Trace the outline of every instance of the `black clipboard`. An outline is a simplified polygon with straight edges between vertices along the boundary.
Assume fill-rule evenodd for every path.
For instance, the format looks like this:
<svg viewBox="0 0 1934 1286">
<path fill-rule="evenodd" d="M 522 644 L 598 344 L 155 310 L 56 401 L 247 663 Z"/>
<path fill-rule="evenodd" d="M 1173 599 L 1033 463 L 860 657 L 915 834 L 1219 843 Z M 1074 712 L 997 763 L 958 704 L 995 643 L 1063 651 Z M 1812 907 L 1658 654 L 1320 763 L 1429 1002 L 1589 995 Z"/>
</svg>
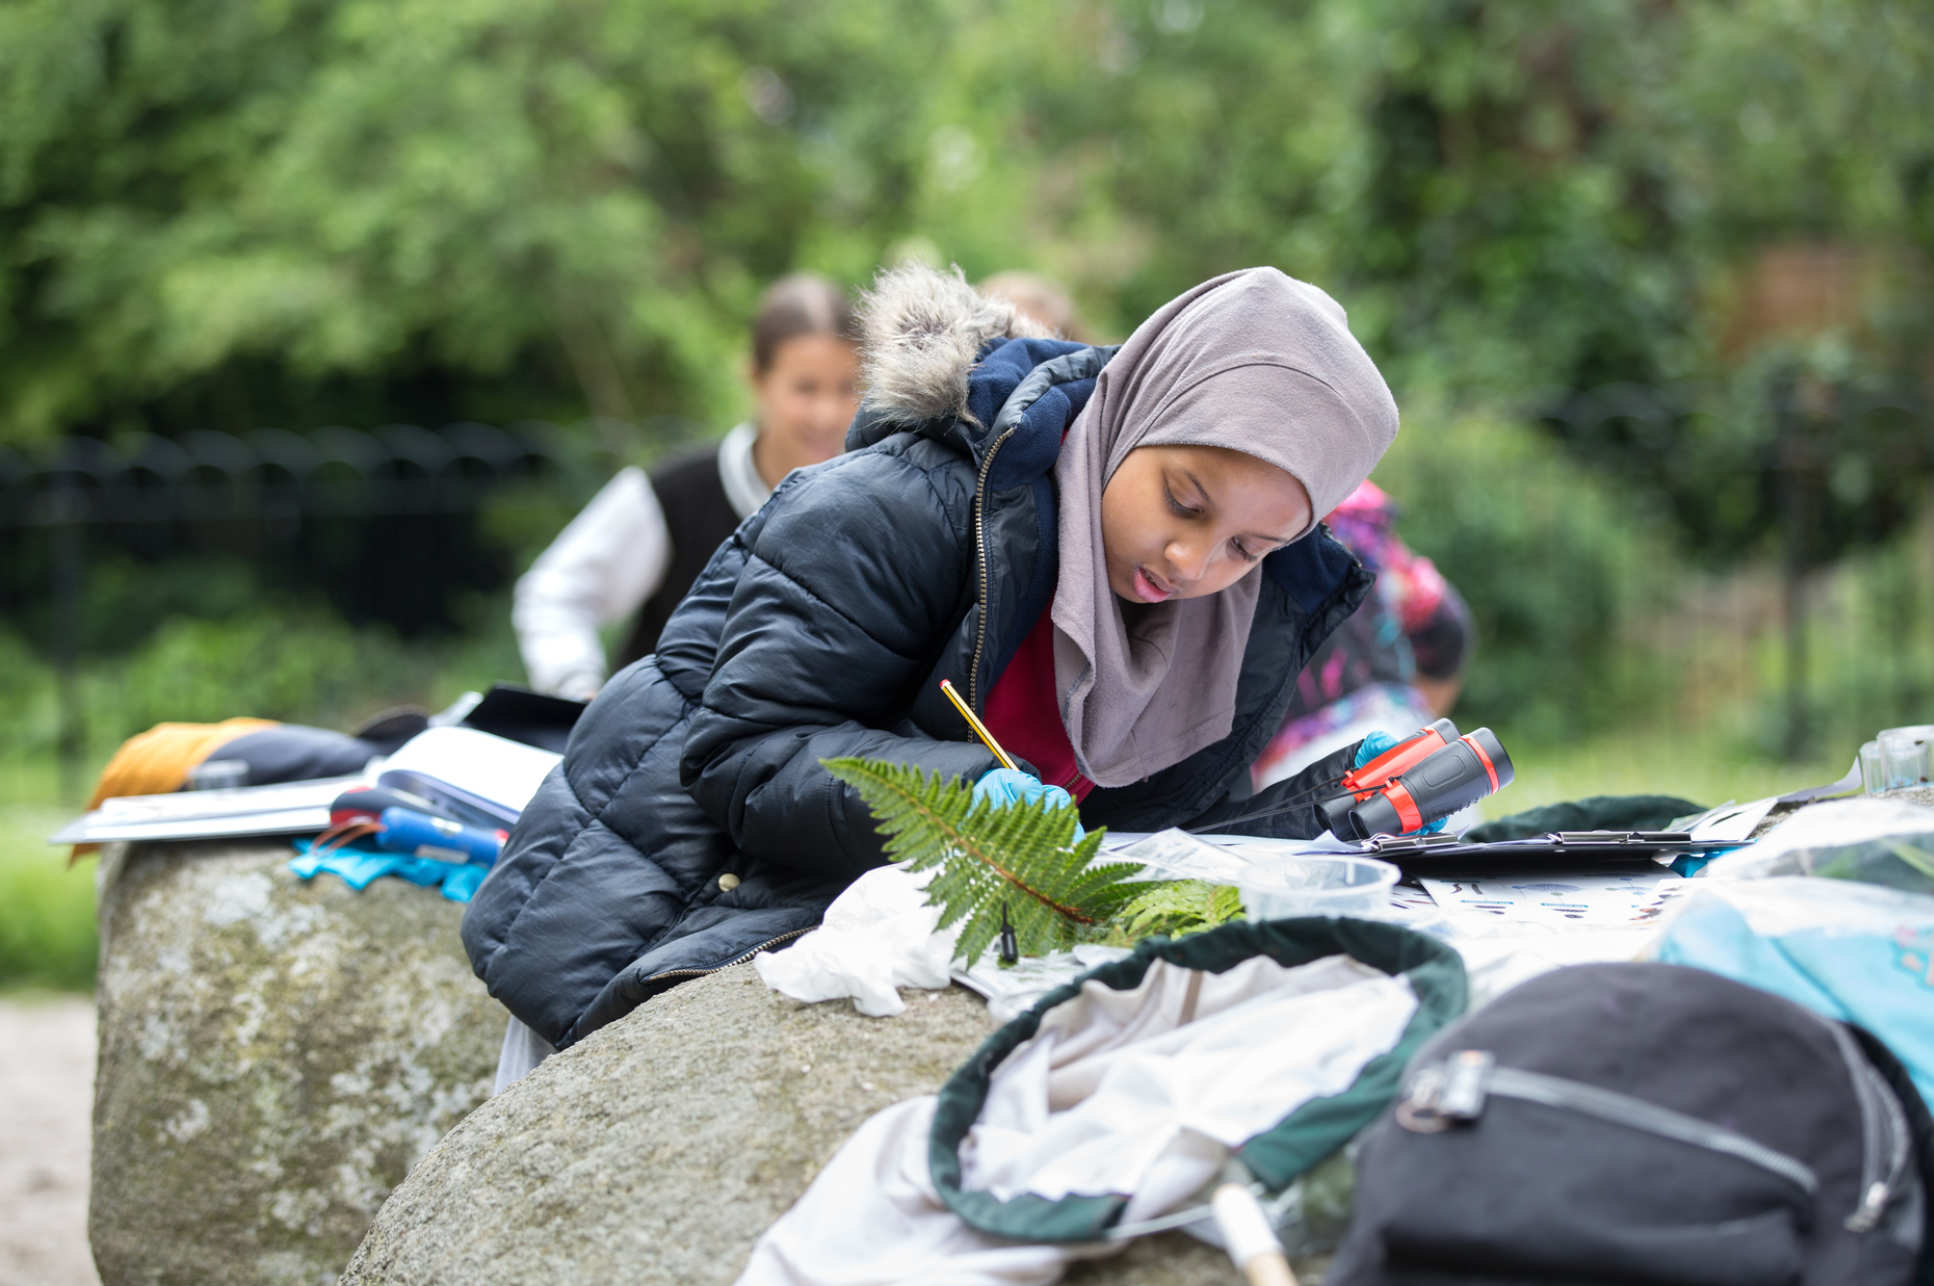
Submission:
<svg viewBox="0 0 1934 1286">
<path fill-rule="evenodd" d="M 1379 836 L 1363 844 L 1363 854 L 1393 863 L 1408 873 L 1454 869 L 1568 865 L 1575 868 L 1602 862 L 1628 862 L 1634 859 L 1653 859 L 1734 846 L 1694 840 L 1690 833 L 1681 831 L 1602 831 L 1553 832 L 1538 836 L 1489 841 L 1468 841 L 1449 835 Z"/>
</svg>

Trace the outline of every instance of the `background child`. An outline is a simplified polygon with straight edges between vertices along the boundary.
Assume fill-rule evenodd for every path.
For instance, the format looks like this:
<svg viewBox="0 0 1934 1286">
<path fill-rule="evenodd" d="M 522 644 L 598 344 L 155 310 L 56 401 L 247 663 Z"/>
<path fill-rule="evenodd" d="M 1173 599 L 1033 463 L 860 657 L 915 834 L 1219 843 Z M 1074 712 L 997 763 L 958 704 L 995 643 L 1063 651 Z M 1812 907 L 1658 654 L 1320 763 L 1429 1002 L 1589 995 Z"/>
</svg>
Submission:
<svg viewBox="0 0 1934 1286">
<path fill-rule="evenodd" d="M 650 472 L 630 466 L 614 477 L 518 580 L 512 619 L 532 687 L 581 700 L 595 694 L 608 672 L 599 630 L 614 621 L 634 618 L 610 660 L 613 671 L 654 649 L 666 621 L 716 548 L 743 519 L 757 510 L 788 471 L 825 460 L 839 451 L 859 398 L 859 361 L 854 318 L 846 294 L 825 278 L 799 273 L 776 282 L 763 294 L 753 321 L 747 381 L 755 403 L 753 419 L 732 429 L 718 445 L 675 459 Z"/>
<path fill-rule="evenodd" d="M 648 658 L 617 676 L 584 711 L 564 761 L 538 791 L 464 918 L 464 939 L 476 971 L 545 1047 L 570 1044 L 679 981 L 722 968 L 805 933 L 850 880 L 884 859 L 866 804 L 821 765 L 828 756 L 868 755 L 979 782 L 997 767 L 936 687 L 949 678 L 1034 773 L 995 776 L 996 798 L 1069 790 L 1086 824 L 1142 831 L 1247 816 L 1257 834 L 1316 834 L 1323 826 L 1295 778 L 1252 798 L 1248 768 L 1281 723 L 1298 670 L 1369 589 L 1369 575 L 1316 524 L 1361 482 L 1395 436 L 1398 413 L 1386 385 L 1327 294 L 1266 268 L 1207 281 L 1164 306 L 1116 350 L 1017 336 L 1013 306 L 976 295 L 959 276 L 913 266 L 884 276 L 867 310 L 869 396 L 840 458 L 792 475 L 713 557 Z M 1355 757 L 1354 745 L 1309 770 L 1333 780 Z"/>
<path fill-rule="evenodd" d="M 1014 269 L 996 273 L 978 282 L 976 288 L 982 295 L 1011 303 L 1024 316 L 1044 327 L 1050 336 L 1085 343 L 1095 342 L 1067 290 L 1054 280 L 1036 272 Z"/>
<path fill-rule="evenodd" d="M 1396 505 L 1376 484 L 1366 481 L 1325 520 L 1335 537 L 1378 576 L 1375 592 L 1318 650 L 1298 679 L 1286 722 L 1253 768 L 1258 789 L 1293 773 L 1344 744 L 1361 740 L 1372 728 L 1406 733 L 1452 711 L 1471 649 L 1472 622 L 1464 600 L 1430 560 L 1412 551 L 1395 533 Z"/>
</svg>

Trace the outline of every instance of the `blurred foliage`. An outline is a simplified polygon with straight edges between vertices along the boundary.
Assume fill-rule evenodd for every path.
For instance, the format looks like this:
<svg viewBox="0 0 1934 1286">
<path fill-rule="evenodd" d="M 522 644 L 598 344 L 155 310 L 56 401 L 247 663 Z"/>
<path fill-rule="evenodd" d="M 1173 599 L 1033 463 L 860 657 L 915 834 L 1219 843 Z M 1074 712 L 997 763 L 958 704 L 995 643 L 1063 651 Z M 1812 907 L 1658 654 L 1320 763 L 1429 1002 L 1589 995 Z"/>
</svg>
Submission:
<svg viewBox="0 0 1934 1286">
<path fill-rule="evenodd" d="M 1804 567 L 1891 540 L 1914 516 L 1934 467 L 1925 412 L 1934 345 L 1934 118 L 1923 102 L 1934 65 L 1934 9 L 1920 0 L 1578 0 L 1560 7 L 1513 0 L 851 0 L 389 0 L 12 0 L 0 26 L 0 446 L 40 445 L 61 436 L 550 418 L 613 453 L 649 454 L 682 422 L 719 426 L 742 413 L 743 324 L 762 285 L 796 267 L 861 284 L 881 261 L 913 252 L 985 272 L 1033 267 L 1069 284 L 1097 334 L 1119 336 L 1175 291 L 1232 266 L 1271 261 L 1336 293 L 1406 407 L 1407 430 L 1381 479 L 1410 511 L 1404 532 L 1466 591 L 1483 631 L 1470 708 L 1542 729 L 1618 713 L 1647 681 L 1616 638 L 1683 565 L 1785 553 Z M 404 521 L 318 523 L 285 542 L 252 530 L 194 539 L 182 569 L 110 531 L 103 542 L 128 557 L 88 573 L 87 656 L 119 651 L 152 697 L 89 697 L 94 728 L 206 709 L 335 717 L 357 681 L 412 690 L 435 683 L 412 658 L 460 625 L 477 628 L 500 675 L 517 673 L 502 617 L 469 617 L 562 519 L 541 508 L 482 512 L 459 533 Z M 47 655 L 49 563 L 33 551 L 0 579 L 9 614 Z M 451 576 L 438 595 L 388 550 L 435 547 Z M 337 569 L 327 600 L 358 627 L 303 606 L 308 568 Z M 1588 405 L 1605 387 L 1652 390 L 1656 415 Z M 613 422 L 645 424 L 643 450 Z"/>
<path fill-rule="evenodd" d="M 438 710 L 466 691 L 522 677 L 505 595 L 473 595 L 459 602 L 457 629 L 405 641 L 383 625 L 351 626 L 304 594 L 283 592 L 255 582 L 242 566 L 171 564 L 162 580 L 209 579 L 254 587 L 237 604 L 208 603 L 155 618 L 150 628 L 124 634 L 119 651 L 81 656 L 72 671 L 85 759 L 97 766 L 126 737 L 165 721 L 212 722 L 238 714 L 348 730 L 383 710 L 401 706 Z M 33 650 L 16 630 L 0 624 L 0 757 L 54 755 L 62 733 L 59 683 L 55 663 Z"/>
<path fill-rule="evenodd" d="M 1881 348 L 1927 338 L 1928 292 L 1900 288 L 1934 236 L 1933 12 L 1917 0 L 1526 4 L 1489 0 L 1322 0 L 1302 5 L 1196 0 L 862 0 L 832 7 L 742 0 L 349 0 L 230 5 L 207 0 L 15 0 L 0 15 L 0 442 L 65 431 L 548 416 L 730 413 L 744 316 L 763 281 L 798 265 L 861 281 L 884 255 L 921 248 L 980 272 L 1029 265 L 1068 280 L 1104 329 L 1123 330 L 1177 290 L 1231 266 L 1266 260 L 1333 288 L 1400 388 L 1429 382 L 1492 396 L 1690 375 L 1709 369 L 1737 287 L 1760 247 L 1793 240 L 1856 246 L 1883 264 L 1847 323 Z"/>
<path fill-rule="evenodd" d="M 1930 388 L 1899 367 L 1889 369 L 1839 335 L 1804 342 L 1772 341 L 1715 381 L 1660 385 L 1610 384 L 1565 398 L 1545 411 L 1541 421 L 1581 460 L 1610 482 L 1649 498 L 1672 521 L 1697 559 L 1729 562 L 1754 554 L 1776 555 L 1796 569 L 1812 570 L 1893 535 L 1911 521 L 1925 499 L 1934 470 Z"/>
<path fill-rule="evenodd" d="M 1676 566 L 1642 501 L 1614 495 L 1586 469 L 1566 459 L 1554 444 L 1525 425 L 1469 417 L 1444 420 L 1412 408 L 1405 431 L 1377 476 L 1400 502 L 1399 531 L 1448 573 L 1473 610 L 1476 637 L 1457 716 L 1460 726 L 1491 724 L 1507 737 L 1516 734 L 1552 741 L 1631 717 L 1649 693 L 1655 705 L 1670 688 L 1666 676 L 1620 646 L 1645 612 L 1660 610 L 1674 595 Z"/>
<path fill-rule="evenodd" d="M 0 800 L 0 820 L 6 823 L 9 832 L 0 838 L 0 906 L 7 910 L 0 918 L 0 991 L 23 986 L 85 991 L 93 986 L 98 948 L 94 910 L 94 866 L 90 863 L 70 868 L 65 865 L 65 849 L 47 846 L 43 838 L 66 819 L 48 808 L 17 807 Z"/>
<path fill-rule="evenodd" d="M 811 257 L 849 277 L 861 275 L 904 212 L 909 147 L 925 136 L 905 110 L 937 54 L 940 31 L 900 0 L 780 9 L 746 0 L 620 0 L 607 4 L 440 0 L 262 3 L 28 0 L 0 11 L 0 241 L 3 245 L 0 438 L 131 427 L 511 418 L 531 413 L 717 409 L 750 303 L 765 280 L 802 260 L 804 237 L 831 238 Z"/>
<path fill-rule="evenodd" d="M 1808 744 L 1831 747 L 1844 760 L 1851 760 L 1859 745 L 1884 728 L 1928 722 L 1934 715 L 1934 516 L 1903 536 L 1844 560 L 1837 568 L 1808 577 L 1809 616 L 1800 663 L 1804 672 L 1797 713 L 1764 704 L 1746 713 L 1736 732 L 1758 752 L 1781 749 L 1791 734 L 1786 720 L 1796 713 Z M 1778 691 L 1790 681 L 1791 654 L 1785 637 L 1763 637 L 1747 650 L 1743 662 L 1754 683 L 1763 691 Z"/>
</svg>

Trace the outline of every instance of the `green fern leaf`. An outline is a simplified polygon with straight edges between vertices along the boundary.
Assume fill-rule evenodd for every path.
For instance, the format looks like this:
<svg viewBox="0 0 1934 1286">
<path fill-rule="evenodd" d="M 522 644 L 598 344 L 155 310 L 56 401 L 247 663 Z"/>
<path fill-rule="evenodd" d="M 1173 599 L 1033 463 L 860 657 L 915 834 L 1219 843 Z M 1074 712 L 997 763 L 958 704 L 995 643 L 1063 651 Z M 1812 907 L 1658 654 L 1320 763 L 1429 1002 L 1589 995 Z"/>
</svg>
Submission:
<svg viewBox="0 0 1934 1286">
<path fill-rule="evenodd" d="M 1155 935 L 1178 937 L 1205 930 L 1240 917 L 1243 913 L 1239 889 L 1198 880 L 1147 882 L 1135 886 L 1128 901 L 1119 911 L 1124 936 L 1131 942 Z"/>
<path fill-rule="evenodd" d="M 860 792 L 886 839 L 886 853 L 915 871 L 936 869 L 928 888 L 928 902 L 941 907 L 940 927 L 961 926 L 956 955 L 972 966 L 999 937 L 1004 912 L 1023 955 L 1037 955 L 1104 937 L 1118 913 L 1140 887 L 1129 881 L 1141 869 L 1134 864 L 1096 862 L 1104 832 L 1098 829 L 1075 841 L 1075 807 L 1041 800 L 1006 806 L 974 802 L 970 785 L 910 766 L 854 757 L 824 760 L 824 767 Z"/>
</svg>

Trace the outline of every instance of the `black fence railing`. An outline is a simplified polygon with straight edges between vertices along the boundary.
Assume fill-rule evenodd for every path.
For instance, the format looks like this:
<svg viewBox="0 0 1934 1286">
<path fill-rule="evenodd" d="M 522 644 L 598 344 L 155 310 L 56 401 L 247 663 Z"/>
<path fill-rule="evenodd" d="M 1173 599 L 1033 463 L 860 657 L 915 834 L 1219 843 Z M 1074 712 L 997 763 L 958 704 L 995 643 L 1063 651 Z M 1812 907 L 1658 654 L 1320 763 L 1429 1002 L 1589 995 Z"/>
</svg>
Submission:
<svg viewBox="0 0 1934 1286">
<path fill-rule="evenodd" d="M 563 448 L 568 437 L 544 426 L 497 427 L 463 422 L 437 432 L 400 424 L 372 432 L 332 427 L 304 437 L 278 429 L 242 437 L 203 430 L 172 440 L 149 436 L 124 450 L 98 440 L 70 437 L 43 458 L 0 450 L 0 528 L 39 528 L 260 518 L 266 515 L 405 514 L 470 508 L 488 490 L 507 481 L 563 477 L 587 464 L 587 452 Z"/>
<path fill-rule="evenodd" d="M 1891 724 L 1934 720 L 1934 525 L 1928 491 L 1934 472 L 1934 424 L 1924 397 L 1827 391 L 1794 379 L 1742 409 L 1711 389 L 1618 385 L 1547 403 L 1522 418 L 1562 444 L 1563 480 L 1521 474 L 1502 482 L 1480 453 L 1451 463 L 1461 476 L 1413 477 L 1403 534 L 1465 592 L 1478 616 L 1477 664 L 1489 670 L 1466 687 L 1474 719 L 1501 720 L 1509 703 L 1542 702 L 1563 722 L 1584 686 L 1627 672 L 1684 683 L 1683 720 L 1707 718 L 1709 693 L 1750 687 L 1768 745 L 1796 757 Z M 75 438 L 39 454 L 0 450 L 0 610 L 56 674 L 63 784 L 75 783 L 89 748 L 78 676 L 102 597 L 96 575 L 117 559 L 157 569 L 214 553 L 261 568 L 263 584 L 300 576 L 308 589 L 334 587 L 344 616 L 411 631 L 436 617 L 422 587 L 468 574 L 467 588 L 500 593 L 517 571 L 481 528 L 480 514 L 514 495 L 542 507 L 541 522 L 562 521 L 627 458 L 696 438 L 690 424 L 660 420 L 640 426 L 483 425 L 191 435 L 114 444 Z M 1582 471 L 1616 509 L 1624 495 L 1670 535 L 1676 565 L 1662 569 L 1621 545 L 1546 538 Z M 1557 628 L 1593 595 L 1616 593 L 1658 619 L 1595 618 L 1615 639 Z M 1600 649 L 1569 670 L 1549 660 L 1559 649 Z M 1446 507 L 1432 490 L 1475 492 L 1479 502 Z M 1668 572 L 1695 588 L 1660 594 Z M 1886 558 L 1844 575 L 1878 549 Z"/>
<path fill-rule="evenodd" d="M 491 425 L 460 422 L 435 431 L 407 424 L 367 431 L 334 427 L 303 435 L 270 429 L 243 437 L 204 430 L 173 439 L 148 436 L 123 444 L 73 437 L 40 454 L 0 450 L 0 539 L 10 554 L 0 586 L 8 617 L 54 665 L 59 713 L 58 752 L 63 793 L 72 793 L 87 747 L 77 668 L 85 652 L 84 611 L 97 567 L 125 555 L 152 567 L 218 550 L 231 558 L 275 564 L 276 577 L 300 576 L 313 587 L 377 579 L 394 585 L 387 608 L 380 595 L 363 605 L 366 616 L 406 615 L 394 601 L 423 598 L 410 587 L 441 585 L 480 545 L 474 521 L 485 506 L 509 490 L 559 509 L 584 500 L 616 465 L 612 444 L 641 442 L 639 430 L 601 424 L 568 433 L 548 424 Z M 690 435 L 683 423 L 663 422 L 650 427 L 675 439 Z M 378 576 L 357 564 L 380 563 Z"/>
</svg>

